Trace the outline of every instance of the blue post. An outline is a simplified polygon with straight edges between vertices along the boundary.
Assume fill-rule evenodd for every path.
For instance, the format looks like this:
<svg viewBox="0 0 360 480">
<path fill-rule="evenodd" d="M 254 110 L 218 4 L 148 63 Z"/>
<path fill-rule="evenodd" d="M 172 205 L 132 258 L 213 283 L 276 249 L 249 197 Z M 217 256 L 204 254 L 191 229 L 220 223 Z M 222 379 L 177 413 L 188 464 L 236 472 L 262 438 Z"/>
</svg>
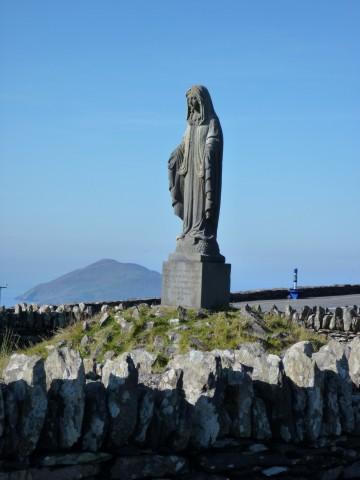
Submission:
<svg viewBox="0 0 360 480">
<path fill-rule="evenodd" d="M 295 268 L 293 274 L 294 272 L 293 279 L 293 288 L 290 288 L 289 291 L 289 298 L 292 299 L 298 299 L 299 297 L 299 292 L 297 287 L 298 275 L 298 270 L 299 269 Z"/>
</svg>

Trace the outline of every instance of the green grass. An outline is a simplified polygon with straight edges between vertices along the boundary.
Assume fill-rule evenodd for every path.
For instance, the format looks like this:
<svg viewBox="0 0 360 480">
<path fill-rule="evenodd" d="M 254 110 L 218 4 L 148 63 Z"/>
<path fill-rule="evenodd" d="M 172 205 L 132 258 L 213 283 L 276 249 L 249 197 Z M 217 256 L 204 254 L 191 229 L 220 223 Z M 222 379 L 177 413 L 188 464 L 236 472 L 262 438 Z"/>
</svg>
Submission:
<svg viewBox="0 0 360 480">
<path fill-rule="evenodd" d="M 199 318 L 196 311 L 188 310 L 186 319 L 175 325 L 169 325 L 169 319 L 178 317 L 178 310 L 162 307 L 157 308 L 141 307 L 137 318 L 133 318 L 133 309 L 117 312 L 111 311 L 109 320 L 102 326 L 99 325 L 100 314 L 88 321 L 89 328 L 85 332 L 80 322 L 60 330 L 51 338 L 25 349 L 20 350 L 13 341 L 10 332 L 7 338 L 3 340 L 0 350 L 0 371 L 4 366 L 11 352 L 15 350 L 31 355 L 39 355 L 45 358 L 52 347 L 60 345 L 66 345 L 78 350 L 83 358 L 92 357 L 99 362 L 103 361 L 106 352 L 113 351 L 116 355 L 135 348 L 143 348 L 157 356 L 153 370 L 160 371 L 165 367 L 170 356 L 175 353 L 184 353 L 192 349 L 207 351 L 215 349 L 235 349 L 245 342 L 260 341 L 266 350 L 272 353 L 279 354 L 291 345 L 299 341 L 308 340 L 314 344 L 315 349 L 326 343 L 326 336 L 307 330 L 294 323 L 288 321 L 281 317 L 267 314 L 261 323 L 262 327 L 265 332 L 260 338 L 251 328 L 251 320 L 242 317 L 239 310 L 231 309 L 219 312 L 205 312 L 205 318 Z M 85 334 L 90 339 L 86 345 L 82 345 L 81 341 Z"/>
<path fill-rule="evenodd" d="M 12 329 L 6 329 L 4 334 L 0 336 L 0 374 L 4 368 L 7 364 L 10 357 L 12 353 L 18 349 L 18 345 L 19 337 L 13 333 Z"/>
</svg>

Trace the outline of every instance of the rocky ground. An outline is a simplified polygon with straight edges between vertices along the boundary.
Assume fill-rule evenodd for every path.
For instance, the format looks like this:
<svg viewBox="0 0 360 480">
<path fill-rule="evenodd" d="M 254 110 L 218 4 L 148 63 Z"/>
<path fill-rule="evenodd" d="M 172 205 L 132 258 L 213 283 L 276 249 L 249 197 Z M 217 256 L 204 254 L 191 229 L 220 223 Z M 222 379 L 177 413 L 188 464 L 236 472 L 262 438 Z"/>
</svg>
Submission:
<svg viewBox="0 0 360 480">
<path fill-rule="evenodd" d="M 298 319 L 292 309 L 282 313 L 275 307 L 269 312 L 262 313 L 258 307 L 252 308 L 245 306 L 240 309 L 230 308 L 226 311 L 212 312 L 204 310 L 174 309 L 141 303 L 127 308 L 122 304 L 111 305 L 103 304 L 96 315 L 89 315 L 89 306 L 82 304 L 73 307 L 71 312 L 65 310 L 65 306 L 52 311 L 49 306 L 38 307 L 41 313 L 34 317 L 34 306 L 18 306 L 14 314 L 4 318 L 10 335 L 0 358 L 0 366 L 5 365 L 10 353 L 16 350 L 29 354 L 38 354 L 46 359 L 50 349 L 56 346 L 66 346 L 77 349 L 86 362 L 86 368 L 98 369 L 106 358 L 137 348 L 142 348 L 156 355 L 156 368 L 162 369 L 175 354 L 184 353 L 192 349 L 204 351 L 219 349 L 237 348 L 244 343 L 258 341 L 269 352 L 278 353 L 300 340 L 311 340 L 317 348 L 326 342 L 326 336 L 310 331 L 311 318 L 319 315 L 318 310 L 307 308 Z M 14 335 L 11 325 L 14 315 L 17 320 L 13 323 L 16 327 L 22 318 L 33 325 L 39 317 L 40 323 L 48 325 L 55 319 L 55 326 L 59 323 L 65 327 L 48 331 L 44 340 L 39 336 L 35 337 L 27 331 L 24 336 L 18 327 Z"/>
</svg>

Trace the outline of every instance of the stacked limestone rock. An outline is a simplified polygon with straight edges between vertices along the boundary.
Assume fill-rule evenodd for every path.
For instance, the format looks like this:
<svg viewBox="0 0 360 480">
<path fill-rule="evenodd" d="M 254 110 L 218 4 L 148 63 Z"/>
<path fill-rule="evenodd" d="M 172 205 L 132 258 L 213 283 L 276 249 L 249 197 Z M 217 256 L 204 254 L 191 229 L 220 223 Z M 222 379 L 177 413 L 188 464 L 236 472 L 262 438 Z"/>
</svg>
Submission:
<svg viewBox="0 0 360 480">
<path fill-rule="evenodd" d="M 311 328 L 317 330 L 335 330 L 347 332 L 360 332 L 360 307 L 355 305 L 354 306 L 338 307 L 331 310 L 318 306 L 313 307 L 305 306 L 298 312 L 288 304 L 285 313 L 286 318 L 294 321 L 307 328 Z M 275 305 L 273 311 L 278 311 Z"/>
<path fill-rule="evenodd" d="M 259 344 L 245 344 L 240 349 L 206 352 L 194 351 L 173 357 L 164 373 L 152 373 L 155 356 L 140 349 L 104 361 L 98 381 L 93 381 L 94 372 L 86 372 L 80 354 L 66 347 L 51 350 L 47 359 L 14 353 L 5 371 L 0 393 L 0 440 L 2 465 L 1 480 L 60 478 L 108 478 L 125 480 L 148 478 L 218 479 L 225 478 L 264 478 L 285 473 L 296 474 L 298 478 L 355 478 L 351 472 L 360 472 L 360 403 L 358 392 L 360 381 L 360 339 L 356 338 L 349 345 L 333 341 L 314 353 L 310 342 L 301 342 L 290 347 L 282 358 L 264 352 Z"/>
<path fill-rule="evenodd" d="M 115 302 L 110 302 L 82 303 L 70 305 L 55 305 L 19 304 L 12 308 L 8 308 L 0 307 L 0 335 L 8 331 L 19 337 L 20 342 L 26 345 L 33 344 L 52 334 L 60 328 L 64 328 L 77 322 L 86 320 L 103 311 L 110 307 L 115 309 L 120 307 L 125 308 L 140 303 L 152 304 L 155 300 L 150 300 Z"/>
<path fill-rule="evenodd" d="M 46 305 L 41 306 L 34 304 L 29 305 L 25 304 L 17 304 L 14 309 L 2 309 L 0 312 L 0 332 L 4 332 L 8 329 L 21 336 L 33 336 L 50 334 L 59 328 L 63 328 L 83 318 L 90 318 L 95 312 L 94 306 L 82 304 L 76 305 L 62 305 L 58 306 Z"/>
<path fill-rule="evenodd" d="M 33 344 L 54 333 L 57 329 L 66 327 L 76 322 L 85 321 L 93 316 L 110 308 L 114 309 L 125 308 L 136 305 L 152 305 L 157 299 L 142 300 L 121 302 L 100 302 L 87 304 L 83 303 L 72 305 L 62 305 L 56 306 L 50 305 L 20 304 L 11 309 L 0 308 L 0 335 L 9 330 L 18 337 L 20 344 L 28 345 Z M 282 316 L 306 328 L 328 334 L 332 338 L 348 341 L 360 333 L 360 306 L 339 307 L 331 311 L 320 306 L 311 307 L 306 306 L 297 312 L 290 304 L 283 313 L 274 305 L 270 313 L 276 315 Z M 241 309 L 242 314 L 247 316 L 256 310 L 260 316 L 265 315 L 256 309 L 246 306 Z"/>
</svg>

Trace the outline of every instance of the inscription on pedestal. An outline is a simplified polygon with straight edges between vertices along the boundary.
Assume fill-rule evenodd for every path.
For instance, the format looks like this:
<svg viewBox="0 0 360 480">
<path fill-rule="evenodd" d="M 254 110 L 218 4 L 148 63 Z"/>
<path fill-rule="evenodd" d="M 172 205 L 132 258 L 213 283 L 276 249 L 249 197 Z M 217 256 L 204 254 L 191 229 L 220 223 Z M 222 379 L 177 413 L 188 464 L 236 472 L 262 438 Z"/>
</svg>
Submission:
<svg viewBox="0 0 360 480">
<path fill-rule="evenodd" d="M 163 263 L 162 296 L 162 305 L 179 306 L 198 308 L 214 308 L 218 306 L 227 305 L 229 301 L 230 281 L 230 265 L 221 263 L 210 263 L 179 261 L 169 261 Z"/>
<path fill-rule="evenodd" d="M 164 304 L 167 298 L 168 304 L 174 304 L 174 302 L 178 305 L 190 306 L 191 305 L 198 301 L 199 294 L 201 295 L 200 289 L 201 281 L 201 264 L 196 265 L 184 262 L 179 262 L 173 263 L 167 262 L 164 264 L 163 275 L 163 285 L 167 285 L 166 292 L 166 298 L 162 299 Z"/>
</svg>

